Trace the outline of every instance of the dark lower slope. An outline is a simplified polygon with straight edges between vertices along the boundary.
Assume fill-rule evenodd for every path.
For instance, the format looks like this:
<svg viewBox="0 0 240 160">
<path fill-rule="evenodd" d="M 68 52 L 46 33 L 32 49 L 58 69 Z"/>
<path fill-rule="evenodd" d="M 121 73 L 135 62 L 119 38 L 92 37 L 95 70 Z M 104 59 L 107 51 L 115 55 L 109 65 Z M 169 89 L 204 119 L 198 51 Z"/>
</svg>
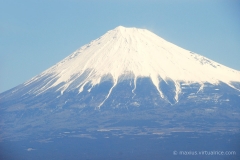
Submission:
<svg viewBox="0 0 240 160">
<path fill-rule="evenodd" d="M 160 83 L 160 87 L 166 98 L 162 99 L 156 88 L 148 78 L 142 78 L 137 80 L 137 85 L 135 89 L 133 80 L 127 80 L 120 82 L 113 88 L 111 93 L 107 99 L 106 98 L 113 83 L 109 81 L 105 81 L 92 88 L 88 83 L 80 94 L 78 90 L 69 91 L 62 94 L 52 89 L 45 93 L 38 95 L 23 94 L 26 90 L 20 89 L 18 93 L 13 93 L 10 97 L 11 90 L 0 95 L 2 97 L 0 103 L 1 139 L 17 139 L 30 137 L 34 139 L 52 137 L 61 137 L 61 133 L 68 132 L 73 136 L 77 136 L 79 132 L 89 135 L 94 132 L 114 130 L 114 133 L 121 135 L 142 134 L 153 134 L 160 133 L 167 134 L 174 131 L 214 132 L 239 132 L 240 124 L 240 97 L 238 91 L 222 83 L 218 85 L 204 84 L 203 89 L 198 89 L 202 87 L 198 84 L 185 85 L 181 84 L 182 91 L 179 97 L 179 102 L 174 102 L 175 88 L 174 84 L 170 82 Z M 97 107 L 104 102 L 100 109 Z"/>
</svg>

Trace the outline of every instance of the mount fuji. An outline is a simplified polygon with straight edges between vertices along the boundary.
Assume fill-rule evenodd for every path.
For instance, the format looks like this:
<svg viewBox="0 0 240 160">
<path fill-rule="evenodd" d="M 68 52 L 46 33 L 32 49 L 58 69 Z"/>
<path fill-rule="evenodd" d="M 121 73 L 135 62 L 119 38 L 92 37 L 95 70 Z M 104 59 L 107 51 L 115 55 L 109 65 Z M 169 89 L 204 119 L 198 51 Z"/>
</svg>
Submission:
<svg viewBox="0 0 240 160">
<path fill-rule="evenodd" d="M 0 106 L 1 127 L 0 136 L 2 140 L 38 139 L 51 139 L 68 136 L 94 138 L 97 133 L 105 133 L 121 137 L 128 135 L 168 135 L 174 132 L 205 132 L 209 133 L 224 132 L 239 133 L 240 121 L 240 72 L 220 64 L 200 55 L 177 46 L 161 38 L 155 34 L 145 29 L 119 27 L 109 31 L 99 38 L 85 45 L 55 65 L 24 83 L 0 94 Z"/>
</svg>

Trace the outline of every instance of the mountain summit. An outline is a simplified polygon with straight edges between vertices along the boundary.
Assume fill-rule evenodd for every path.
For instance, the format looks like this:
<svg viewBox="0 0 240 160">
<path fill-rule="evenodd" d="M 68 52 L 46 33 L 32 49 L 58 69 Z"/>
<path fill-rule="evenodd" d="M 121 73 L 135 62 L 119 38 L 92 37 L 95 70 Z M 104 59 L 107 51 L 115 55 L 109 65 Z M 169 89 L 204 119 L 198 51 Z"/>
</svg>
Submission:
<svg viewBox="0 0 240 160">
<path fill-rule="evenodd" d="M 91 128 L 96 131 L 102 128 L 117 127 L 125 127 L 125 123 L 133 124 L 137 121 L 142 122 L 138 125 L 146 124 L 143 120 L 149 121 L 147 124 L 157 127 L 161 126 L 168 130 L 170 128 L 181 128 L 186 125 L 189 127 L 189 121 L 184 121 L 187 119 L 194 122 L 189 129 L 196 131 L 202 130 L 193 126 L 204 126 L 204 119 L 209 119 L 213 122 L 212 126 L 207 129 L 203 128 L 204 131 L 218 131 L 214 127 L 215 122 L 222 122 L 225 117 L 228 126 L 232 125 L 232 129 L 238 128 L 240 111 L 239 107 L 240 99 L 240 72 L 222 65 L 207 58 L 177 46 L 161 38 L 155 34 L 145 29 L 131 28 L 127 28 L 121 26 L 109 31 L 99 38 L 82 47 L 55 65 L 24 83 L 12 89 L 0 94 L 0 101 L 2 122 L 0 127 L 5 128 L 2 134 L 4 138 L 11 137 L 15 137 L 20 129 L 22 132 L 18 137 L 24 137 L 30 133 L 34 136 L 52 129 L 57 136 L 63 129 L 72 130 L 76 130 L 80 128 Z M 121 131 L 125 130 L 123 134 L 129 133 L 129 128 L 122 128 Z M 131 133 L 139 132 L 134 125 Z M 146 133 L 153 133 L 151 129 Z M 206 122 L 208 127 L 210 122 Z"/>
<path fill-rule="evenodd" d="M 101 37 L 82 47 L 60 62 L 24 84 L 24 87 L 34 83 L 44 78 L 44 82 L 40 85 L 37 85 L 28 92 L 30 94 L 40 94 L 48 91 L 49 89 L 54 88 L 62 94 L 66 91 L 78 89 L 79 93 L 83 91 L 85 85 L 87 84 L 91 85 L 91 88 L 104 81 L 109 80 L 113 82 L 112 86 L 109 91 L 107 98 L 111 93 L 112 89 L 121 81 L 128 79 L 133 79 L 133 86 L 132 93 L 137 87 L 136 82 L 138 78 L 145 77 L 149 77 L 158 91 L 160 97 L 166 98 L 159 85 L 160 81 L 173 81 L 175 88 L 175 100 L 178 101 L 181 90 L 180 84 L 185 83 L 190 84 L 197 83 L 201 84 L 201 88 L 205 87 L 203 83 L 218 84 L 221 82 L 225 83 L 231 87 L 236 89 L 231 82 L 240 82 L 240 72 L 224 66 L 204 57 L 179 47 L 163 39 L 151 32 L 145 29 L 131 28 L 127 28 L 121 26 L 109 31 Z"/>
</svg>

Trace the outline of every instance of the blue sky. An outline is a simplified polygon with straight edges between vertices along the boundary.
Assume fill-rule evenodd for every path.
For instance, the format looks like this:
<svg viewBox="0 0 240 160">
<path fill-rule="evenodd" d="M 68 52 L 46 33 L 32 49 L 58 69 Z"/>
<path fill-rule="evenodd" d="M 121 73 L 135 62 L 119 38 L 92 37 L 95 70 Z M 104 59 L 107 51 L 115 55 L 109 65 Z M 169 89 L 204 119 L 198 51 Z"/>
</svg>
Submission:
<svg viewBox="0 0 240 160">
<path fill-rule="evenodd" d="M 0 93 L 24 82 L 55 64 L 70 54 L 77 49 L 102 35 L 106 32 L 120 25 L 127 27 L 145 28 L 153 32 L 163 38 L 177 45 L 207 57 L 222 64 L 240 71 L 240 1 L 234 0 L 200 0 L 202 1 L 194 0 L 128 0 L 61 0 L 6 0 L 0 2 L 0 84 Z"/>
</svg>

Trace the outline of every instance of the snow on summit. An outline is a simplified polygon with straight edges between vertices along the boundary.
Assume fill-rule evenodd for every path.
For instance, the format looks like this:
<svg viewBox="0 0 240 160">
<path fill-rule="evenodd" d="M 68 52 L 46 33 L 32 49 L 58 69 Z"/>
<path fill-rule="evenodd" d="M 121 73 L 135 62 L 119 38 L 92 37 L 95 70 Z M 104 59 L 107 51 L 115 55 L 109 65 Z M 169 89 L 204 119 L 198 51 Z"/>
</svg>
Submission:
<svg viewBox="0 0 240 160">
<path fill-rule="evenodd" d="M 38 86 L 35 90 L 29 91 L 34 93 L 39 94 L 53 87 L 59 86 L 58 90 L 62 92 L 73 89 L 77 89 L 81 92 L 84 86 L 89 83 L 94 86 L 104 80 L 108 79 L 113 81 L 113 85 L 107 96 L 111 95 L 111 91 L 119 81 L 130 78 L 134 79 L 135 87 L 136 89 L 136 79 L 139 77 L 149 77 L 158 90 L 161 97 L 164 97 L 159 86 L 159 82 L 162 80 L 166 81 L 171 80 L 175 83 L 176 93 L 175 99 L 178 100 L 178 95 L 181 91 L 180 82 L 191 83 L 198 83 L 202 84 L 206 82 L 213 84 L 223 82 L 234 88 L 230 83 L 235 81 L 240 82 L 240 72 L 222 65 L 202 56 L 191 52 L 175 45 L 165 40 L 153 33 L 145 29 L 131 28 L 127 28 L 121 26 L 109 31 L 99 38 L 82 47 L 52 67 L 25 83 L 25 86 L 44 77 L 47 79 L 44 86 Z"/>
</svg>

